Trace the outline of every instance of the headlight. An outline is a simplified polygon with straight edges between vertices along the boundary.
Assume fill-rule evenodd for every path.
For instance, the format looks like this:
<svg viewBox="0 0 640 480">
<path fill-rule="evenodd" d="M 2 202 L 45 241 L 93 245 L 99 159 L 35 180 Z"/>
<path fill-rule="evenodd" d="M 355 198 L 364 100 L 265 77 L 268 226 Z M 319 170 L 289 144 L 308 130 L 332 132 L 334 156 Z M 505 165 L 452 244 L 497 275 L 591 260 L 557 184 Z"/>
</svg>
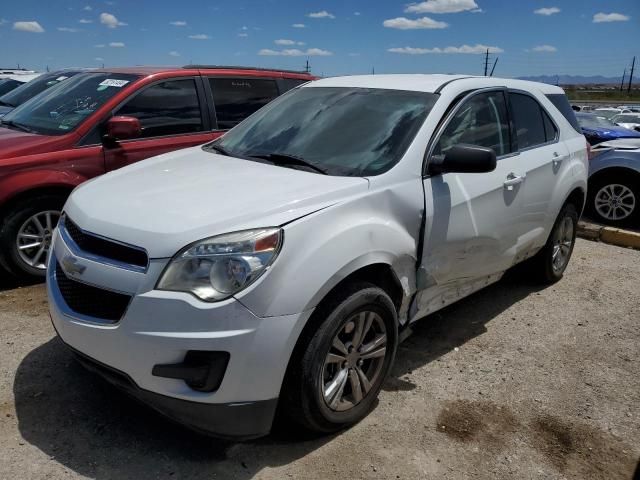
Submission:
<svg viewBox="0 0 640 480">
<path fill-rule="evenodd" d="M 200 299 L 211 302 L 223 300 L 233 295 L 249 285 L 262 275 L 275 259 L 282 245 L 282 231 L 277 228 L 263 228 L 265 229 L 246 230 L 217 236 L 200 241 L 185 248 L 172 259 L 157 284 L 157 289 L 192 293 Z"/>
</svg>

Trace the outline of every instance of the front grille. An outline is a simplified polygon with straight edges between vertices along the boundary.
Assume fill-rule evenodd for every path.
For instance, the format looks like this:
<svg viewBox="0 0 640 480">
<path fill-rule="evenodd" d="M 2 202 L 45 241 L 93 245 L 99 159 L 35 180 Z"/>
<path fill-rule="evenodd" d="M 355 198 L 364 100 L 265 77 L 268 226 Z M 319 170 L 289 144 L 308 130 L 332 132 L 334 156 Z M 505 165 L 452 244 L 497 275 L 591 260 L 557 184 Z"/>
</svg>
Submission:
<svg viewBox="0 0 640 480">
<path fill-rule="evenodd" d="M 65 230 L 78 247 L 85 252 L 127 264 L 146 268 L 148 263 L 148 256 L 143 250 L 104 239 L 81 230 L 69 217 L 65 216 L 62 223 Z"/>
<path fill-rule="evenodd" d="M 81 283 L 71 279 L 66 276 L 60 265 L 56 261 L 56 281 L 63 299 L 67 305 L 73 312 L 86 316 L 107 321 L 111 323 L 115 323 L 121 319 L 125 312 L 131 299 L 131 296 L 106 290 Z"/>
</svg>

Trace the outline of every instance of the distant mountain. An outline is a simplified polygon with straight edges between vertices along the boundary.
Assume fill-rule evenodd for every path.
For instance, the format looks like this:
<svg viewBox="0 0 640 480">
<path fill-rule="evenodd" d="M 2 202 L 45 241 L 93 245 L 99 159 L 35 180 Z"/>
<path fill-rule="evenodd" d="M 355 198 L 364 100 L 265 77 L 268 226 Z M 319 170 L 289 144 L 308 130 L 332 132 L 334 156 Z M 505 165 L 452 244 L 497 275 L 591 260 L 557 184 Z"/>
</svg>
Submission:
<svg viewBox="0 0 640 480">
<path fill-rule="evenodd" d="M 570 84 L 619 84 L 621 80 L 621 77 L 588 76 L 561 75 L 542 75 L 538 76 L 533 76 L 517 77 L 520 79 L 550 84 L 554 84 L 558 83 L 563 85 Z"/>
</svg>

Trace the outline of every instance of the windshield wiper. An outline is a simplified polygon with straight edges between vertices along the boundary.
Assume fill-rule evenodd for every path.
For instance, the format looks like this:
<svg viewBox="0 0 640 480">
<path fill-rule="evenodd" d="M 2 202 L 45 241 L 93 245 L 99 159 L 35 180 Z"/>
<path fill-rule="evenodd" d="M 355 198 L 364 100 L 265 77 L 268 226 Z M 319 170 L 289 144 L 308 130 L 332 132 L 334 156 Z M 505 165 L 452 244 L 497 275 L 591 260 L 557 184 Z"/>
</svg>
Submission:
<svg viewBox="0 0 640 480">
<path fill-rule="evenodd" d="M 35 131 L 21 124 L 8 120 L 2 120 L 0 125 L 6 125 L 28 133 L 36 133 Z"/>
<path fill-rule="evenodd" d="M 295 165 L 307 167 L 321 174 L 328 175 L 328 171 L 300 157 L 291 154 L 283 153 L 271 153 L 269 154 L 250 154 L 248 157 L 264 159 L 276 165 Z"/>
<path fill-rule="evenodd" d="M 232 154 L 227 150 L 223 147 L 217 144 L 213 143 L 206 146 L 207 149 L 210 149 L 216 151 L 216 152 L 226 156 L 232 156 Z"/>
</svg>

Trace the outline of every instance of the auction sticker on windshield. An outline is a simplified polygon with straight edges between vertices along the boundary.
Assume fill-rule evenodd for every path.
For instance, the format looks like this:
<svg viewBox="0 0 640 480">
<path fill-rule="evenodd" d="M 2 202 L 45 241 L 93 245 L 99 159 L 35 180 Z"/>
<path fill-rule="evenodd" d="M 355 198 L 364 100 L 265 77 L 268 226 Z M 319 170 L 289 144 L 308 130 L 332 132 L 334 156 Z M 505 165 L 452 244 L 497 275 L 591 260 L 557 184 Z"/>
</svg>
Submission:
<svg viewBox="0 0 640 480">
<path fill-rule="evenodd" d="M 128 83 L 129 83 L 129 80 L 110 79 L 106 79 L 100 83 L 99 86 L 110 87 L 108 86 L 118 87 L 118 88 L 122 87 Z"/>
</svg>

